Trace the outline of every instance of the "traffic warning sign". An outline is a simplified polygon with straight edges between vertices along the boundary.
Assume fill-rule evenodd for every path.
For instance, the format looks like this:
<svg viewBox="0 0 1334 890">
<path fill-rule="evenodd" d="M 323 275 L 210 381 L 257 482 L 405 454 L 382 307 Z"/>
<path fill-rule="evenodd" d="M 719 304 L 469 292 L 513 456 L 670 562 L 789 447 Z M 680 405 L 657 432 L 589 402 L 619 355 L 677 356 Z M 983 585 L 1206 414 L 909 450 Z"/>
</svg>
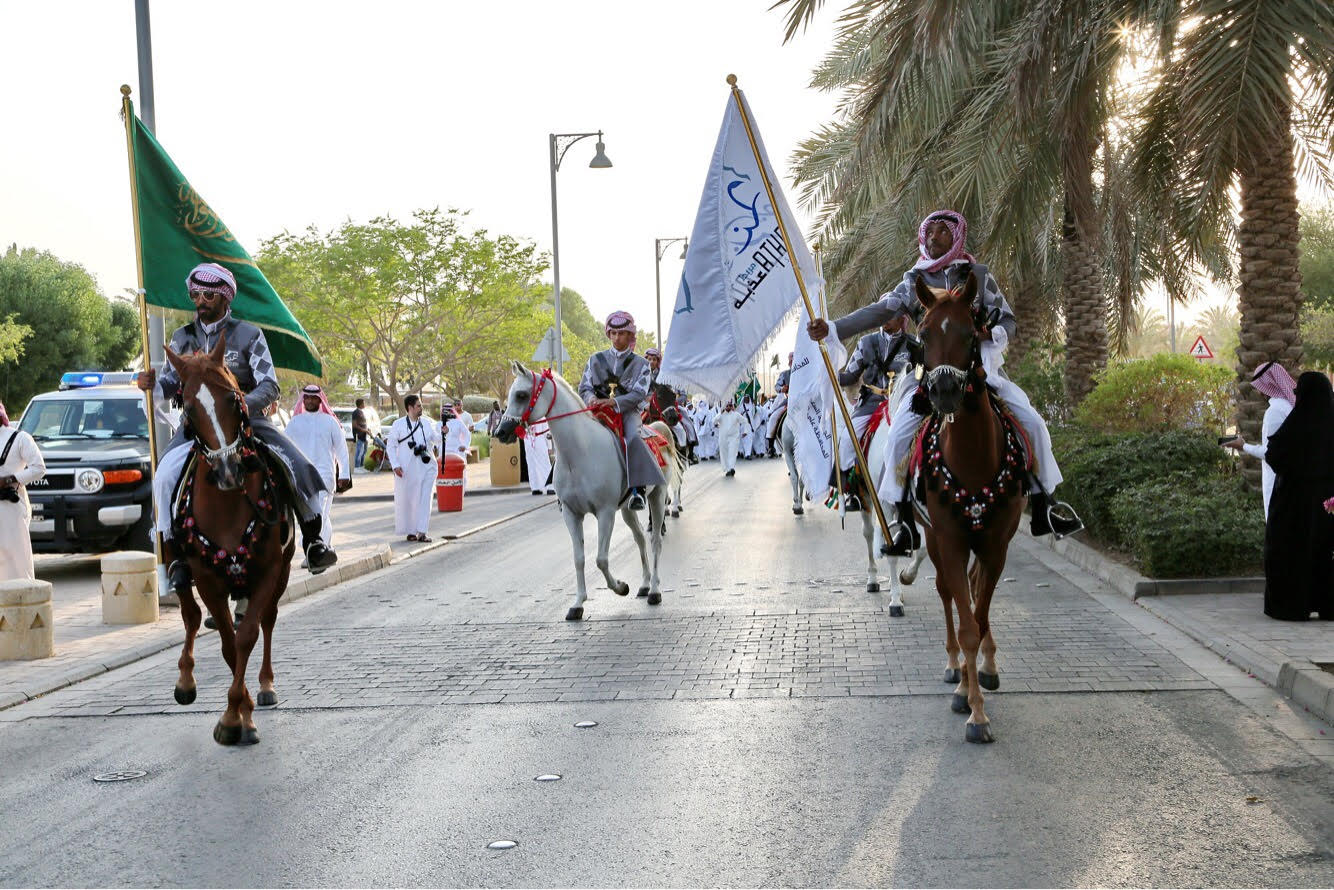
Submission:
<svg viewBox="0 0 1334 890">
<path fill-rule="evenodd" d="M 1198 335 L 1188 353 L 1198 359 L 1213 359 L 1214 355 L 1203 335 Z"/>
</svg>

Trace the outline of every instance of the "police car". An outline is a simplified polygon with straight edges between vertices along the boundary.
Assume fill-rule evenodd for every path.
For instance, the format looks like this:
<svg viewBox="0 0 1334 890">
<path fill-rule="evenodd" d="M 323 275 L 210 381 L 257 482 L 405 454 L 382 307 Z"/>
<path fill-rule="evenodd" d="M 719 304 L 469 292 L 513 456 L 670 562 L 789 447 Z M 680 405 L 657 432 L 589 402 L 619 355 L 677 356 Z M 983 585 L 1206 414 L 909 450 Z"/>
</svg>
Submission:
<svg viewBox="0 0 1334 890">
<path fill-rule="evenodd" d="M 63 375 L 58 391 L 36 395 L 29 403 L 18 426 L 34 437 L 48 469 L 44 478 L 27 486 L 33 512 L 30 535 L 35 552 L 98 552 L 115 549 L 152 550 L 152 505 L 150 448 L 144 394 L 134 386 L 134 373 L 73 372 Z"/>
</svg>

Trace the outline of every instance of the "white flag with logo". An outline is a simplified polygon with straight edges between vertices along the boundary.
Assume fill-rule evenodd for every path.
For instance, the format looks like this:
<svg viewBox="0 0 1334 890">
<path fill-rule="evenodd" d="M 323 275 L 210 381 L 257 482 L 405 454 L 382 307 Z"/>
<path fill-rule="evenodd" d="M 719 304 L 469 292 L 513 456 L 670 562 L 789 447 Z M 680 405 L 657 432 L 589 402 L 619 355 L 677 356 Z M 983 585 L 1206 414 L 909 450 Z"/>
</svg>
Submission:
<svg viewBox="0 0 1334 890">
<path fill-rule="evenodd" d="M 836 456 L 831 434 L 831 411 L 834 407 L 834 387 L 824 366 L 818 344 L 806 334 L 808 315 L 802 306 L 798 324 L 792 369 L 789 379 L 788 412 L 787 426 L 794 431 L 794 458 L 800 478 L 807 491 L 817 498 L 828 490 L 833 466 Z M 825 341 L 831 362 L 836 370 L 842 368 L 846 362 L 846 351 L 839 341 L 831 337 Z M 840 415 L 839 422 L 839 436 L 849 435 Z"/>
<path fill-rule="evenodd" d="M 821 280 L 790 209 L 775 178 L 750 108 L 738 89 L 729 99 L 692 231 L 659 376 L 660 381 L 726 400 L 801 298 L 793 267 L 794 258 L 811 293 L 817 292 Z M 790 258 L 777 222 L 780 212 L 795 256 Z M 738 101 L 749 119 L 756 146 L 753 150 Z M 766 193 L 765 174 L 773 188 L 777 209 Z"/>
</svg>

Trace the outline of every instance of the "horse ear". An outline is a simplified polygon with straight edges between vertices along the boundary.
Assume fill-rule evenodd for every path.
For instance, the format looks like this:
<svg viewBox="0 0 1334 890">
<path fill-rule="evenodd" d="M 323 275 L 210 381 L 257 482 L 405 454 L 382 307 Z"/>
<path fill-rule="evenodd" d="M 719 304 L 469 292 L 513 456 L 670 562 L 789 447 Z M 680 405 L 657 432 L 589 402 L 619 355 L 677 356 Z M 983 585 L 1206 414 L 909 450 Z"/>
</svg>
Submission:
<svg viewBox="0 0 1334 890">
<path fill-rule="evenodd" d="M 165 348 L 165 356 L 169 364 L 176 370 L 179 376 L 181 370 L 182 356 L 176 353 L 169 346 Z"/>
<path fill-rule="evenodd" d="M 218 342 L 210 353 L 209 358 L 214 362 L 222 363 L 225 352 L 226 337 L 225 332 L 220 331 Z"/>
<path fill-rule="evenodd" d="M 963 298 L 968 305 L 972 304 L 978 292 L 980 287 L 977 276 L 975 272 L 970 272 L 969 276 L 965 284 Z"/>
<path fill-rule="evenodd" d="M 935 304 L 937 299 L 935 295 L 925 283 L 920 275 L 914 278 L 915 289 L 918 300 L 925 309 L 930 310 Z"/>
</svg>

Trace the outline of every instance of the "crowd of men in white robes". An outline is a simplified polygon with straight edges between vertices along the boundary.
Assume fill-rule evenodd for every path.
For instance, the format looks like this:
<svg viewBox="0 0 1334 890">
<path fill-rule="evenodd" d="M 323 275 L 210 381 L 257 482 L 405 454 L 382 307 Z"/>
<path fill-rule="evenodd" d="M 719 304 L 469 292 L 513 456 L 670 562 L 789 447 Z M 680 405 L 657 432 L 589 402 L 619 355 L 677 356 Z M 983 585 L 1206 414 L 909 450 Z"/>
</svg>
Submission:
<svg viewBox="0 0 1334 890">
<path fill-rule="evenodd" d="M 726 476 L 734 476 L 738 461 L 777 456 L 776 445 L 770 438 L 772 428 L 770 422 L 771 414 L 778 409 L 778 403 L 762 394 L 757 402 L 746 395 L 738 406 L 734 399 L 721 403 L 700 398 L 684 407 L 694 424 L 699 438 L 696 454 L 700 460 L 720 460 Z"/>
</svg>

